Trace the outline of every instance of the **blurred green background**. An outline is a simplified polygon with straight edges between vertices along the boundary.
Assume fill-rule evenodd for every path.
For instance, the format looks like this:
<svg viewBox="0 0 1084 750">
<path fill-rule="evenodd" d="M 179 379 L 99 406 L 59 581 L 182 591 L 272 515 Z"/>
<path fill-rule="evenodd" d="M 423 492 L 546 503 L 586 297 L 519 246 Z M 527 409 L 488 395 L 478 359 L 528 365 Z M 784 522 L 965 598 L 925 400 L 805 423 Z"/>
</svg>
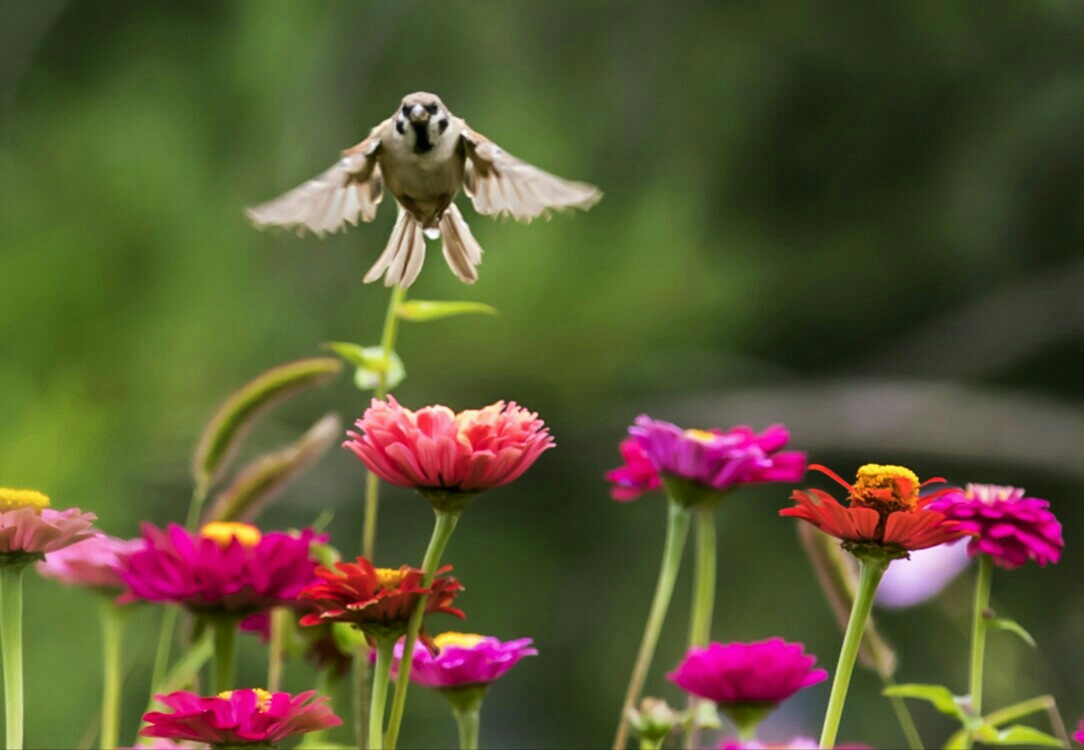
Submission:
<svg viewBox="0 0 1084 750">
<path fill-rule="evenodd" d="M 402 326 L 399 350 L 410 374 L 397 395 L 411 407 L 440 401 L 459 409 L 512 398 L 542 414 L 560 446 L 515 485 L 487 495 L 468 511 L 446 556 L 466 586 L 467 628 L 506 637 L 534 636 L 541 655 L 520 665 L 487 699 L 481 741 L 488 747 L 600 747 L 609 743 L 654 584 L 666 511 L 660 497 L 617 505 L 602 482 L 627 424 L 641 411 L 694 426 L 788 423 L 795 445 L 847 475 L 865 461 L 908 463 L 922 475 L 1021 485 L 1053 502 L 1069 543 L 1060 566 L 997 575 L 993 598 L 1039 639 L 1038 656 L 1009 636 L 993 636 L 987 703 L 991 709 L 1044 692 L 1056 693 L 1069 722 L 1084 713 L 1084 605 L 1076 540 L 1084 523 L 1082 504 L 1084 273 L 1084 4 L 1055 2 L 858 5 L 602 2 L 86 2 L 0 1 L 0 484 L 41 488 L 59 504 L 94 510 L 106 532 L 134 536 L 141 521 L 181 520 L 190 494 L 189 458 L 201 427 L 226 394 L 271 365 L 316 353 L 324 340 L 377 342 L 388 291 L 360 280 L 384 245 L 395 214 L 387 200 L 376 222 L 326 240 L 254 232 L 241 211 L 320 172 L 417 88 L 438 92 L 453 111 L 512 152 L 558 174 L 599 184 L 607 197 L 589 213 L 524 226 L 464 213 L 487 253 L 476 287 L 459 285 L 433 245 L 413 298 L 486 301 L 502 314 Z M 780 636 L 803 641 L 832 670 L 841 638 L 798 545 L 793 521 L 777 519 L 790 487 L 745 490 L 720 510 L 720 587 L 713 634 L 720 641 Z M 75 747 L 98 708 L 100 671 L 92 596 L 33 579 L 27 587 L 28 747 Z M 935 603 L 880 619 L 901 653 L 900 681 L 943 682 L 964 693 L 970 572 Z M 348 452 L 335 449 L 262 518 L 265 528 L 303 525 L 331 507 L 333 542 L 350 555 L 358 551 L 364 471 Z M 285 444 L 329 409 L 355 420 L 368 400 L 343 377 L 262 420 L 247 453 Z M 431 527 L 427 504 L 405 491 L 387 490 L 381 510 L 378 563 L 419 562 Z M 889 747 L 903 742 L 874 676 L 858 673 L 839 737 Z M 127 649 L 124 737 L 132 738 L 145 697 L 157 623 L 152 610 L 135 614 Z M 403 746 L 455 746 L 454 726 L 440 698 L 413 690 Z M 790 702 L 763 727 L 763 739 L 817 734 L 829 687 L 824 683 Z M 682 578 L 647 692 L 680 699 L 662 676 L 683 653 L 690 586 Z M 943 742 L 951 726 L 920 705 L 913 708 L 929 742 Z M 248 641 L 241 675 L 262 683 L 262 652 Z M 291 664 L 286 687 L 306 690 L 311 673 Z"/>
</svg>

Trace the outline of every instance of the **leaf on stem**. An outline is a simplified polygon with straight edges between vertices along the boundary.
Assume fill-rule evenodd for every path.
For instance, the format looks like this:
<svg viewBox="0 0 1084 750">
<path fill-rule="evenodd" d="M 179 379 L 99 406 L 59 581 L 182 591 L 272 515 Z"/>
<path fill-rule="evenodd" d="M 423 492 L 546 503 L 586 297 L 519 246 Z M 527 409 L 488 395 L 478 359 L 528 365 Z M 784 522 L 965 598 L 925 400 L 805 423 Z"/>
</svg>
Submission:
<svg viewBox="0 0 1084 750">
<path fill-rule="evenodd" d="M 410 300 L 399 305 L 396 310 L 398 317 L 404 320 L 415 322 L 425 322 L 467 314 L 477 314 L 498 315 L 498 309 L 483 303 L 467 301 L 438 301 Z"/>
<path fill-rule="evenodd" d="M 1023 725 L 1014 725 L 1003 730 L 999 730 L 987 723 L 974 732 L 974 738 L 988 745 L 1006 745 L 1032 747 L 1063 747 L 1062 741 L 1035 728 Z"/>
<path fill-rule="evenodd" d="M 956 719 L 969 728 L 975 727 L 977 721 L 982 722 L 963 709 L 969 698 L 957 696 L 945 686 L 930 684 L 902 684 L 888 687 L 882 691 L 884 695 L 922 700 L 928 702 L 938 711 Z"/>
<path fill-rule="evenodd" d="M 995 617 L 985 620 L 985 626 L 989 629 L 1001 630 L 1015 634 L 1026 643 L 1033 648 L 1037 647 L 1036 642 L 1031 634 L 1017 622 L 1008 618 Z"/>
<path fill-rule="evenodd" d="M 207 521 L 234 521 L 253 522 L 274 497 L 294 480 L 314 465 L 342 436 L 343 427 L 338 414 L 330 413 L 319 420 L 294 443 L 280 450 L 260 456 L 240 471 L 229 486 L 220 493 L 207 516 Z"/>
<path fill-rule="evenodd" d="M 334 352 L 357 368 L 355 374 L 355 386 L 361 390 L 374 390 L 380 385 L 381 377 L 385 378 L 385 388 L 390 390 L 398 386 L 405 379 L 406 373 L 404 364 L 398 355 L 393 351 L 386 358 L 382 346 L 363 347 L 349 342 L 326 342 L 322 347 Z"/>
<path fill-rule="evenodd" d="M 342 362 L 330 357 L 320 357 L 301 360 L 278 366 L 260 375 L 229 396 L 216 412 L 204 430 L 193 457 L 193 472 L 197 484 L 208 487 L 219 479 L 229 464 L 257 416 L 273 406 L 305 389 L 323 384 L 337 375 L 342 370 Z"/>
</svg>

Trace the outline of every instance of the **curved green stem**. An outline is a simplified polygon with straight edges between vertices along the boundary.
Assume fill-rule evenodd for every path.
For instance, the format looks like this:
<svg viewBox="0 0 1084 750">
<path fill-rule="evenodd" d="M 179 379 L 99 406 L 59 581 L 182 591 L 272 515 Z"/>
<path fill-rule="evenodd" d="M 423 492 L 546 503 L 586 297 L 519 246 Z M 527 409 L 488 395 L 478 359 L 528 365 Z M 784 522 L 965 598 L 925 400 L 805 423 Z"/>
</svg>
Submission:
<svg viewBox="0 0 1084 750">
<path fill-rule="evenodd" d="M 861 559 L 858 585 L 833 681 L 830 697 L 819 745 L 822 749 L 834 747 L 850 682 L 858 652 L 877 588 L 889 562 L 888 560 L 873 560 Z"/>
<path fill-rule="evenodd" d="M 889 698 L 896 716 L 908 745 L 909 750 L 923 750 L 924 746 L 916 725 L 904 699 L 899 696 L 893 695 Z M 882 683 L 886 688 L 896 686 L 896 681 L 889 675 L 882 675 Z"/>
<path fill-rule="evenodd" d="M 420 596 L 409 622 L 399 667 L 394 696 L 386 734 L 385 744 L 388 750 L 394 750 L 397 740 L 403 716 L 412 662 L 413 651 L 422 622 L 428 597 Z M 426 588 L 432 583 L 435 572 L 438 568 L 445 549 L 456 527 L 461 511 L 447 511 L 435 509 L 435 526 L 422 563 L 423 577 L 421 585 Z"/>
<path fill-rule="evenodd" d="M 651 664 L 672 595 L 690 522 L 690 511 L 672 498 L 668 504 L 668 522 L 661 566 L 651 607 L 632 674 L 621 710 L 620 717 L 613 745 L 614 750 L 622 750 L 626 747 L 629 730 L 627 716 L 639 697 Z"/>
<path fill-rule="evenodd" d="M 273 608 L 269 614 L 270 634 L 268 648 L 268 665 L 266 689 L 270 692 L 277 692 L 281 689 L 282 676 L 285 654 L 285 644 L 287 632 L 289 626 L 290 610 L 284 607 Z"/>
<path fill-rule="evenodd" d="M 984 666 L 986 638 L 986 613 L 989 607 L 990 595 L 992 585 L 993 561 L 989 555 L 983 554 L 979 556 L 979 567 L 975 590 L 970 659 L 969 688 L 971 709 L 975 716 L 982 716 Z M 973 741 L 969 733 L 964 740 L 964 749 L 971 748 Z"/>
<path fill-rule="evenodd" d="M 374 669 L 374 676 L 369 715 L 368 750 L 382 750 L 382 731 L 386 700 L 396 638 L 379 638 L 376 645 L 376 663 Z"/>
<path fill-rule="evenodd" d="M 714 503 L 705 503 L 695 507 L 696 550 L 693 586 L 693 598 L 688 643 L 689 647 L 705 647 L 709 642 L 713 615 L 717 560 Z M 691 718 L 688 730 L 685 734 L 685 748 L 689 750 L 698 747 L 699 733 L 696 708 L 700 700 L 690 695 L 689 704 Z"/>
<path fill-rule="evenodd" d="M 123 624 L 126 612 L 107 598 L 101 604 L 101 609 L 103 668 L 103 687 L 101 725 L 99 739 L 101 747 L 110 749 L 118 747 L 121 700 Z"/>
<path fill-rule="evenodd" d="M 215 693 L 219 693 L 235 689 L 235 650 L 237 623 L 234 618 L 225 616 L 213 618 L 211 624 L 214 642 L 213 671 L 212 685 Z"/>
<path fill-rule="evenodd" d="M 6 743 L 7 750 L 21 750 L 23 746 L 23 732 L 24 710 L 22 647 L 22 574 L 25 566 L 20 564 L 0 566 L 0 649 L 3 659 Z"/>
<path fill-rule="evenodd" d="M 460 750 L 478 750 L 478 746 L 480 723 L 480 708 L 465 710 L 453 710 L 454 716 L 457 723 Z"/>
</svg>

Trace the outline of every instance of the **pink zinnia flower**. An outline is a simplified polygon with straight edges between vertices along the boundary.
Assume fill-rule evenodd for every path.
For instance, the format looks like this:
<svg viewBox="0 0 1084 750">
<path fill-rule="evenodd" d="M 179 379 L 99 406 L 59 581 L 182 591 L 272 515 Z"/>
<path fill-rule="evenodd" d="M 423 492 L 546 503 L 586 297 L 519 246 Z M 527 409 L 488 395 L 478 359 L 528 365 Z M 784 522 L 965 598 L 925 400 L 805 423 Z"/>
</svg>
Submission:
<svg viewBox="0 0 1084 750">
<path fill-rule="evenodd" d="M 410 679 L 425 687 L 439 690 L 459 688 L 470 685 L 483 686 L 493 682 L 500 678 L 525 657 L 537 655 L 537 650 L 531 647 L 532 639 L 527 638 L 503 642 L 494 637 L 455 632 L 444 632 L 434 637 L 433 641 L 440 651 L 435 657 L 426 649 L 414 650 Z M 400 641 L 395 645 L 393 668 L 393 674 L 397 674 L 404 644 Z"/>
<path fill-rule="evenodd" d="M 945 514 L 947 518 L 957 521 L 959 529 L 972 537 L 968 546 L 969 555 L 987 554 L 1001 567 L 1009 569 L 1019 567 L 1031 559 L 1043 566 L 1049 563 L 1057 563 L 1064 547 L 1061 524 L 1049 509 L 1049 502 L 1043 499 L 1024 497 L 1024 489 L 992 485 L 968 484 L 963 491 L 952 491 L 938 500 L 931 508 Z"/>
<path fill-rule="evenodd" d="M 233 748 L 249 746 L 272 747 L 285 738 L 342 725 L 326 704 L 329 698 L 323 696 L 309 702 L 315 695 L 314 690 L 293 696 L 284 692 L 270 693 L 259 688 L 229 691 L 207 698 L 183 691 L 155 697 L 173 713 L 149 712 L 143 717 L 148 726 L 139 731 L 142 736 L 207 743 L 214 748 Z"/>
<path fill-rule="evenodd" d="M 125 540 L 97 532 L 88 538 L 50 554 L 46 560 L 38 563 L 36 567 L 40 575 L 70 585 L 97 589 L 110 595 L 118 593 L 125 587 L 122 575 L 132 554 L 144 548 L 143 539 Z"/>
<path fill-rule="evenodd" d="M 629 437 L 621 442 L 619 448 L 624 464 L 620 467 L 606 473 L 606 480 L 612 483 L 611 493 L 612 499 L 624 502 L 637 499 L 643 493 L 657 489 L 662 485 L 658 472 L 635 437 Z"/>
<path fill-rule="evenodd" d="M 537 415 L 513 403 L 497 402 L 481 409 L 456 413 L 444 406 L 430 406 L 414 411 L 403 407 L 390 395 L 386 402 L 374 399 L 344 446 L 356 454 L 372 472 L 385 481 L 399 486 L 456 492 L 474 493 L 507 484 L 522 475 L 545 450 L 554 447 L 554 441 Z"/>
<path fill-rule="evenodd" d="M 688 692 L 720 704 L 759 704 L 773 706 L 785 700 L 798 691 L 827 679 L 827 671 L 812 668 L 816 661 L 814 656 L 805 654 L 803 644 L 786 642 L 780 638 L 772 638 L 761 642 L 724 644 L 714 642 L 703 648 L 690 648 L 685 658 L 666 678 Z"/>
<path fill-rule="evenodd" d="M 806 467 L 806 453 L 782 450 L 789 440 L 789 432 L 782 425 L 773 425 L 760 434 L 745 426 L 734 427 L 729 430 L 684 430 L 673 424 L 641 415 L 628 430 L 647 460 L 662 477 L 668 476 L 688 481 L 716 491 L 724 491 L 743 484 L 788 481 L 796 481 L 804 475 Z M 651 487 L 639 463 L 636 474 L 624 473 L 612 480 L 627 491 L 626 500 Z"/>
<path fill-rule="evenodd" d="M 1078 732 L 1074 734 L 1074 739 L 1079 743 L 1084 744 L 1084 719 L 1082 719 L 1079 725 Z"/>
<path fill-rule="evenodd" d="M 122 576 L 129 589 L 123 601 L 143 600 L 176 603 L 201 613 L 222 613 L 245 616 L 293 601 L 303 588 L 313 581 L 317 562 L 310 554 L 311 543 L 325 539 L 307 528 L 298 535 L 276 532 L 263 534 L 253 526 L 239 523 L 215 522 L 205 525 L 196 536 L 173 523 L 165 531 L 146 523 L 141 528 L 146 547 L 132 555 Z"/>
<path fill-rule="evenodd" d="M 22 559 L 31 560 L 56 551 L 87 538 L 97 532 L 91 527 L 96 516 L 73 507 L 59 512 L 49 507 L 50 501 L 47 496 L 37 491 L 0 488 L 0 557 L 7 556 L 7 560 Z"/>
<path fill-rule="evenodd" d="M 797 737 L 784 744 L 763 743 L 756 741 L 743 742 L 739 740 L 725 740 L 718 745 L 718 750 L 816 750 L 820 747 L 817 740 L 805 737 Z M 834 750 L 869 750 L 869 746 L 857 744 L 849 744 L 845 745 L 836 745 Z"/>
</svg>

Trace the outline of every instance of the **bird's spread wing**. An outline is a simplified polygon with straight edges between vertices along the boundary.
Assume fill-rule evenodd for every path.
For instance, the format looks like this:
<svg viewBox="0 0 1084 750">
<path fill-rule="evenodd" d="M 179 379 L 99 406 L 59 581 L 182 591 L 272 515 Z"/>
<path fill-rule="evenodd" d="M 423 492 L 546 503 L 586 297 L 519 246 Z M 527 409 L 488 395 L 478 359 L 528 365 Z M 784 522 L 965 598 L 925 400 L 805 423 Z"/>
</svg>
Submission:
<svg viewBox="0 0 1084 750">
<path fill-rule="evenodd" d="M 487 138 L 463 124 L 461 137 L 467 156 L 464 180 L 464 188 L 479 213 L 487 215 L 509 215 L 517 220 L 528 221 L 539 216 L 548 216 L 551 211 L 572 208 L 588 209 L 602 197 L 601 192 L 593 185 L 565 180 L 548 173 L 509 154 Z"/>
<path fill-rule="evenodd" d="M 382 143 L 376 133 L 344 152 L 339 162 L 321 174 L 296 188 L 266 203 L 246 209 L 246 214 L 258 229 L 273 226 L 296 228 L 300 234 L 308 229 L 320 236 L 338 231 L 346 222 L 356 226 L 359 217 L 364 222 L 373 221 L 383 193 L 383 183 L 376 157 Z"/>
</svg>

